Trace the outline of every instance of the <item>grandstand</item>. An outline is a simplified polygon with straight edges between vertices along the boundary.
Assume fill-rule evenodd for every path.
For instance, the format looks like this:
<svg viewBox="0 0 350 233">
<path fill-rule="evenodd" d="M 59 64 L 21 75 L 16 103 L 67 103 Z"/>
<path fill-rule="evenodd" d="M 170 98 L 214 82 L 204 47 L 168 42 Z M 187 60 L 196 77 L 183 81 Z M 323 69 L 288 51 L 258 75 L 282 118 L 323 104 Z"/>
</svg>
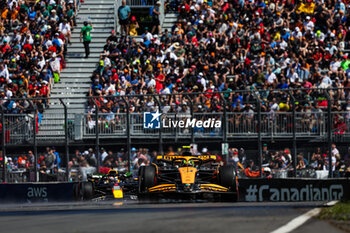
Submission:
<svg viewBox="0 0 350 233">
<path fill-rule="evenodd" d="M 87 0 L 83 2 L 69 0 L 59 4 L 46 3 L 46 1 L 2 4 L 0 27 L 0 82 L 2 106 L 3 148 L 21 145 L 57 145 L 62 146 L 86 144 L 95 144 L 97 151 L 100 144 L 126 145 L 129 152 L 133 142 L 145 142 L 156 145 L 171 144 L 174 140 L 178 143 L 237 142 L 257 142 L 261 148 L 262 141 L 303 143 L 338 142 L 345 146 L 350 142 L 350 70 L 349 43 L 350 9 L 341 1 L 336 3 L 314 1 L 298 2 L 252 1 L 160 1 L 125 1 L 131 10 L 127 25 L 133 35 L 124 35 L 119 18 L 122 1 L 102 0 Z M 144 128 L 143 113 L 158 111 L 163 114 L 163 119 L 216 119 L 222 122 L 221 128 L 211 129 L 200 127 L 188 129 L 174 128 L 157 130 Z M 93 24 L 90 58 L 84 58 L 84 48 L 79 39 L 84 20 Z M 161 30 L 154 27 L 159 22 Z"/>
</svg>

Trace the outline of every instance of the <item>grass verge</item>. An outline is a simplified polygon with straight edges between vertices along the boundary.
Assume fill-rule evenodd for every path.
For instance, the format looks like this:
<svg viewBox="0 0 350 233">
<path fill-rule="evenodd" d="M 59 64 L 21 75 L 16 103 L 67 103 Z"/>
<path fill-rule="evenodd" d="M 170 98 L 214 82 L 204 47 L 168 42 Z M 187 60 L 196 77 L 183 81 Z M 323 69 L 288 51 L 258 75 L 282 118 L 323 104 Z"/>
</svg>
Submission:
<svg viewBox="0 0 350 233">
<path fill-rule="evenodd" d="M 319 219 L 325 220 L 329 222 L 339 228 L 346 231 L 346 232 L 350 232 L 350 201 L 345 201 L 343 202 L 339 202 L 335 205 L 331 207 L 327 207 L 323 208 L 318 216 Z"/>
</svg>

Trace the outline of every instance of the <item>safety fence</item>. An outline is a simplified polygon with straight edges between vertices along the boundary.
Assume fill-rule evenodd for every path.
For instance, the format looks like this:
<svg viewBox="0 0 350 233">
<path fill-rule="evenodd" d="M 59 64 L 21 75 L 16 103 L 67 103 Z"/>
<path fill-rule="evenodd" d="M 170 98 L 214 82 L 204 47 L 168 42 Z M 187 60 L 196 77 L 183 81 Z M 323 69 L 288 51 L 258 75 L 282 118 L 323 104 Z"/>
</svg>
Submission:
<svg viewBox="0 0 350 233">
<path fill-rule="evenodd" d="M 194 113 L 193 117 L 189 114 L 180 114 L 170 113 L 164 114 L 161 118 L 162 128 L 155 130 L 144 128 L 144 115 L 141 113 L 111 113 L 101 113 L 98 115 L 97 128 L 101 138 L 111 138 L 123 136 L 127 137 L 127 118 L 130 117 L 130 135 L 136 138 L 141 137 L 159 136 L 160 131 L 164 138 L 171 137 L 190 138 L 193 132 L 193 137 L 222 138 L 225 133 L 227 138 L 236 138 L 238 137 L 251 138 L 258 136 L 259 128 L 258 123 L 260 114 L 261 122 L 261 133 L 262 137 L 270 138 L 290 138 L 293 134 L 293 126 L 295 123 L 295 129 L 296 137 L 317 137 L 322 140 L 327 134 L 327 113 L 323 112 L 307 113 L 295 113 L 294 118 L 292 113 L 288 112 L 256 113 L 257 112 L 248 113 L 244 113 L 227 112 L 225 117 L 223 113 Z M 345 119 L 345 124 L 338 128 L 335 124 L 331 124 L 332 136 L 339 138 L 349 136 L 350 118 L 346 118 L 349 112 L 331 112 L 332 119 L 336 119 L 340 116 Z M 209 120 L 214 121 L 221 121 L 221 127 L 211 127 L 207 128 L 203 127 L 185 128 L 173 127 L 172 122 L 185 121 L 194 119 L 205 121 Z M 96 135 L 96 119 L 95 114 L 85 114 L 83 121 L 83 138 L 88 138 Z"/>
<path fill-rule="evenodd" d="M 288 169 L 271 169 L 271 173 L 269 174 L 269 178 L 299 178 L 322 179 L 326 179 L 328 176 L 328 170 L 318 170 L 311 168 L 297 169 L 296 173 L 295 175 L 292 167 Z M 35 182 L 36 177 L 34 169 L 18 168 L 8 170 L 6 174 L 6 178 L 7 182 L 14 183 L 18 183 Z M 66 168 L 59 168 L 54 174 L 52 170 L 41 170 L 37 172 L 38 181 L 42 182 L 63 181 L 66 179 Z M 69 180 L 74 182 L 80 180 L 80 171 L 79 167 L 74 167 L 69 170 Z M 244 179 L 248 178 L 253 179 L 252 177 L 248 177 L 245 173 L 245 170 L 238 168 L 237 173 L 238 178 Z M 333 178 L 339 178 L 344 177 L 345 171 L 333 171 Z M 113 167 L 119 172 L 124 172 L 128 170 L 123 167 Z M 0 169 L 0 180 L 2 180 L 3 170 L 4 169 Z"/>
<path fill-rule="evenodd" d="M 127 0 L 126 3 L 128 5 L 132 7 L 137 6 L 151 6 L 155 5 L 155 4 L 157 0 Z"/>
<path fill-rule="evenodd" d="M 161 25 L 163 24 L 165 17 L 165 0 L 130 0 L 126 0 L 126 5 L 132 8 L 140 8 L 145 9 L 146 13 L 148 13 L 150 7 L 155 6 L 155 4 L 159 1 L 160 1 L 161 4 L 159 9 L 160 11 L 159 20 Z M 121 29 L 119 29 L 119 25 L 118 10 L 121 5 L 122 5 L 122 1 L 120 0 L 114 2 L 114 27 L 116 30 L 121 32 Z"/>
<path fill-rule="evenodd" d="M 118 104 L 122 110 L 116 112 L 110 111 L 95 111 L 101 108 L 101 103 L 97 103 L 98 99 L 87 97 L 85 102 L 90 106 L 82 109 L 75 109 L 73 103 L 77 100 L 63 97 L 58 99 L 51 98 L 50 102 L 56 102 L 50 108 L 56 108 L 54 112 L 40 114 L 37 109 L 26 110 L 26 114 L 14 114 L 2 109 L 2 118 L 0 124 L 5 126 L 3 136 L 5 145 L 17 145 L 38 142 L 47 142 L 53 139 L 57 142 L 67 140 L 71 142 L 97 138 L 104 139 L 124 138 L 133 139 L 154 139 L 158 140 L 165 139 L 189 139 L 193 141 L 197 138 L 210 139 L 218 139 L 224 142 L 239 138 L 246 139 L 305 139 L 311 139 L 322 142 L 329 140 L 345 142 L 350 139 L 350 105 L 347 100 L 348 90 L 347 88 L 343 98 L 333 102 L 327 93 L 322 94 L 326 90 L 313 90 L 317 95 L 313 99 L 301 100 L 294 97 L 291 90 L 275 91 L 279 93 L 284 92 L 291 97 L 287 100 L 279 100 L 274 104 L 280 108 L 261 109 L 262 102 L 269 102 L 263 92 L 257 92 L 248 100 L 243 101 L 241 110 L 236 111 L 236 94 L 243 96 L 251 93 L 244 91 L 237 91 L 230 93 L 231 97 L 227 98 L 227 92 L 209 94 L 204 94 L 207 103 L 194 103 L 194 98 L 199 98 L 199 94 L 193 93 L 170 95 L 153 95 L 119 96 L 109 97 L 104 100 Z M 146 126 L 145 112 L 156 112 L 161 113 L 159 122 L 161 127 L 154 129 Z M 300 107 L 302 101 L 302 106 L 310 104 L 318 107 L 313 109 Z M 196 121 L 206 122 L 210 125 L 194 125 Z M 209 107 L 204 109 L 206 105 L 217 106 L 219 111 Z M 138 98 L 144 99 L 143 106 L 142 102 L 135 104 Z M 349 106 L 345 108 L 336 108 L 335 102 L 340 106 Z M 184 122 L 185 126 L 181 127 L 178 122 Z M 287 101 L 289 103 L 288 108 L 283 107 Z M 275 98 L 270 98 L 270 102 L 276 102 Z M 214 126 L 213 122 L 221 122 Z M 305 93 L 310 96 L 310 91 Z"/>
<path fill-rule="evenodd" d="M 32 109 L 26 109 L 25 113 L 17 114 L 9 113 L 8 109 L 1 108 L 1 115 L 2 151 L 6 156 L 6 148 L 26 145 L 32 147 L 36 156 L 38 144 L 42 146 L 65 146 L 66 161 L 63 163 L 68 164 L 69 145 L 90 142 L 95 146 L 95 151 L 99 150 L 101 140 L 107 140 L 111 139 L 126 146 L 126 151 L 131 151 L 131 146 L 135 139 L 159 145 L 158 153 L 163 153 L 163 145 L 166 140 L 171 141 L 191 143 L 215 141 L 225 143 L 250 140 L 259 152 L 261 158 L 262 141 L 270 141 L 287 140 L 293 143 L 292 150 L 292 157 L 296 158 L 297 140 L 325 143 L 331 152 L 331 142 L 350 142 L 350 105 L 348 89 L 332 90 L 333 95 L 342 92 L 343 97 L 335 101 L 327 90 L 312 89 L 302 90 L 280 90 L 272 91 L 268 94 L 257 91 L 253 93 L 246 91 L 174 94 L 162 95 L 135 95 L 100 97 L 86 97 L 86 106 L 81 109 L 74 108 L 75 98 L 50 98 L 50 102 L 56 104 L 49 107 L 56 111 L 48 113 L 39 113 L 35 104 L 31 104 Z M 148 127 L 153 119 L 146 117 L 157 112 L 160 114 L 158 121 L 159 127 Z M 100 106 L 105 102 L 113 102 L 115 106 L 119 106 L 119 111 L 112 111 Z M 276 93 L 290 97 L 282 99 L 268 97 Z M 237 111 L 235 105 L 239 105 L 238 96 L 242 99 L 242 109 Z M 306 101 L 302 92 L 309 97 Z M 314 108 L 303 107 L 311 104 Z"/>
<path fill-rule="evenodd" d="M 115 138 L 122 137 L 141 138 L 157 137 L 161 134 L 163 138 L 222 138 L 226 137 L 229 140 L 233 138 L 254 138 L 258 137 L 259 131 L 259 118 L 261 126 L 260 131 L 262 138 L 292 138 L 294 129 L 296 138 L 315 138 L 321 141 L 325 140 L 327 136 L 328 116 L 327 112 L 299 113 L 284 112 L 258 113 L 257 112 L 245 113 L 227 112 L 226 114 L 222 113 L 193 113 L 193 115 L 180 113 L 168 113 L 161 116 L 162 129 L 146 129 L 144 126 L 144 113 L 99 113 L 96 120 L 96 114 L 67 114 L 67 127 L 69 140 L 73 141 L 77 140 L 94 138 L 98 132 L 100 138 Z M 56 140 L 64 141 L 65 133 L 65 125 L 63 113 L 45 114 L 41 122 L 35 121 L 33 114 L 4 114 L 4 122 L 5 128 L 4 136 L 6 145 L 13 145 L 33 142 L 34 133 L 35 131 L 38 141 L 49 139 L 48 133 L 55 136 Z M 331 112 L 331 135 L 335 141 L 345 140 L 350 137 L 350 123 L 349 112 Z M 174 127 L 174 123 L 181 121 L 187 122 L 191 122 L 197 120 L 214 122 L 218 121 L 222 124 L 218 127 Z M 337 125 L 336 123 L 339 118 L 344 119 L 343 124 Z"/>
<path fill-rule="evenodd" d="M 24 143 L 31 142 L 33 135 L 34 126 L 34 122 L 33 115 L 29 114 L 6 114 L 5 116 L 4 114 L 2 121 L 1 126 L 4 125 L 4 134 L 2 138 L 4 138 L 6 144 L 19 144 Z"/>
</svg>

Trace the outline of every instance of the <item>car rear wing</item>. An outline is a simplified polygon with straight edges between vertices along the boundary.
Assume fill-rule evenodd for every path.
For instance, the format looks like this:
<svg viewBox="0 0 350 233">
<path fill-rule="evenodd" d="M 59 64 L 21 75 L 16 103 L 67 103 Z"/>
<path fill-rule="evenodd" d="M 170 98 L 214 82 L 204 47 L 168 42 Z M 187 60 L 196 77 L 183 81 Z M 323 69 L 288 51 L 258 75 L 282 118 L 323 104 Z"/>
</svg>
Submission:
<svg viewBox="0 0 350 233">
<path fill-rule="evenodd" d="M 184 158 L 188 159 L 189 157 L 189 156 L 177 155 L 158 155 L 156 158 L 156 160 L 164 160 L 173 161 L 175 159 L 179 159 Z M 205 161 L 210 160 L 216 160 L 217 158 L 217 156 L 215 155 L 199 155 L 197 156 L 190 156 L 191 157 Z"/>
</svg>

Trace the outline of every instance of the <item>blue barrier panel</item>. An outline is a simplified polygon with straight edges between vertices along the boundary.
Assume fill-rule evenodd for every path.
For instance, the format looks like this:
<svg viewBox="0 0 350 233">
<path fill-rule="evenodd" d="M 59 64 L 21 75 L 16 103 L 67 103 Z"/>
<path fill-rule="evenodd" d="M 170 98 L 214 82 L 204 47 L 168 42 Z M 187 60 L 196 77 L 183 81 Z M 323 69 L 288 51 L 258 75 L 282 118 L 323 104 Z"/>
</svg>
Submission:
<svg viewBox="0 0 350 233">
<path fill-rule="evenodd" d="M 272 201 L 278 202 L 279 201 L 288 201 L 292 202 L 303 201 L 319 201 L 342 200 L 340 199 L 350 200 L 350 179 L 261 179 L 239 179 L 239 201 L 255 202 Z"/>
<path fill-rule="evenodd" d="M 70 183 L 30 183 L 8 184 L 0 184 L 0 202 L 44 202 L 67 201 L 73 201 L 73 187 L 75 183 Z"/>
</svg>

